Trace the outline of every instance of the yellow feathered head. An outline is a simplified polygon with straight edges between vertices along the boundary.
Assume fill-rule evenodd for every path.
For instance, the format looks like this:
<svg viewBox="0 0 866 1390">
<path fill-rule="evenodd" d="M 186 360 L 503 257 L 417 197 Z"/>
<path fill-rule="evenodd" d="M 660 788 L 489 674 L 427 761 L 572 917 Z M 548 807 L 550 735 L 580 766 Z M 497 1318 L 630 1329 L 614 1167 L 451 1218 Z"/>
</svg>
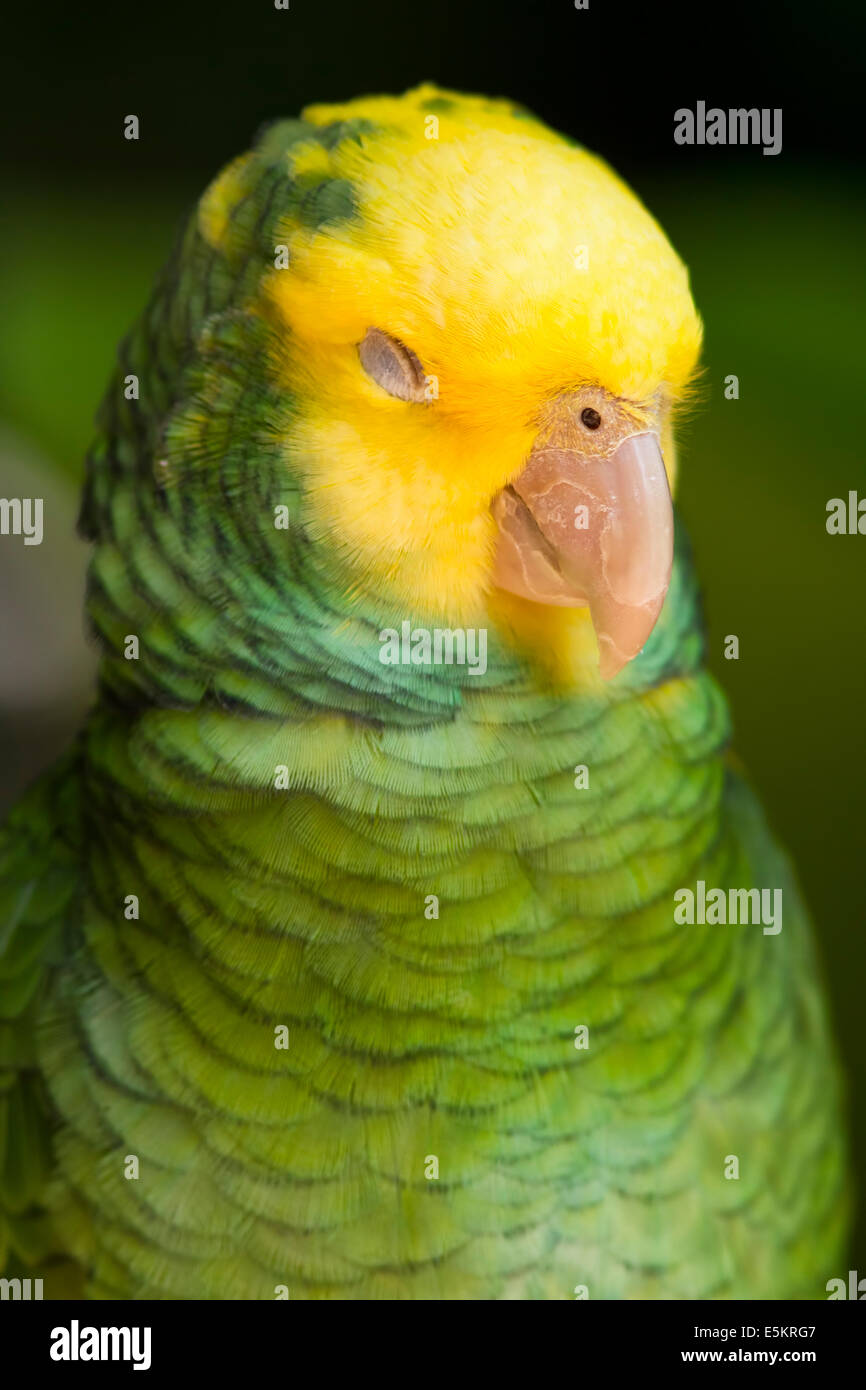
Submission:
<svg viewBox="0 0 866 1390">
<path fill-rule="evenodd" d="M 308 534 L 331 544 L 350 585 L 387 595 L 396 616 L 427 613 L 465 624 L 487 615 L 525 641 L 585 645 L 591 616 L 607 676 L 638 652 L 660 611 L 670 569 L 672 525 L 668 482 L 673 480 L 672 416 L 696 370 L 702 336 L 685 269 L 651 215 L 605 163 L 510 104 L 423 86 L 400 97 L 377 97 L 305 110 L 310 139 L 295 139 L 285 155 L 300 186 L 344 188 L 352 215 L 317 224 L 299 209 L 281 227 L 287 261 L 267 277 L 264 299 L 281 331 L 279 371 L 296 402 L 288 447 L 303 479 Z M 202 202 L 201 227 L 218 241 L 225 208 L 244 186 L 244 159 L 229 168 Z"/>
</svg>

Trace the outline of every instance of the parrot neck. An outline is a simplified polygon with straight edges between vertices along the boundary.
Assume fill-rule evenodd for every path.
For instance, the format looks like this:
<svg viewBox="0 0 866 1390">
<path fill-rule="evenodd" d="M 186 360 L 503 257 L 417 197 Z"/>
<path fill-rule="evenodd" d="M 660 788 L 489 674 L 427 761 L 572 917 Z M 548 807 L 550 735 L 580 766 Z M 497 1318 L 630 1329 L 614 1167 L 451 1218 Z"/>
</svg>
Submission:
<svg viewBox="0 0 866 1390">
<path fill-rule="evenodd" d="M 469 1023 L 489 986 L 489 1007 L 505 1006 L 508 983 L 484 984 L 492 964 L 520 958 L 518 974 L 559 970 L 557 940 L 591 943 L 615 921 L 620 939 L 669 929 L 675 889 L 693 881 L 696 856 L 718 842 L 728 712 L 716 685 L 699 667 L 700 641 L 681 573 L 659 631 L 629 672 L 605 690 L 565 696 L 490 670 L 473 685 L 409 679 L 383 690 L 380 669 L 360 661 L 351 669 L 312 651 L 294 666 L 294 688 L 282 689 L 251 668 L 234 670 L 190 708 L 138 707 L 103 698 L 84 735 L 85 799 L 93 857 L 93 895 L 112 939 L 121 928 L 133 961 L 157 971 L 154 942 L 207 974 L 214 984 L 288 1017 L 317 997 L 326 1013 L 341 996 L 362 1012 L 379 998 L 398 999 L 403 1010 L 454 1009 Z M 138 918 L 117 923 L 117 902 L 135 897 Z M 298 629 L 297 656 L 310 633 Z"/>
</svg>

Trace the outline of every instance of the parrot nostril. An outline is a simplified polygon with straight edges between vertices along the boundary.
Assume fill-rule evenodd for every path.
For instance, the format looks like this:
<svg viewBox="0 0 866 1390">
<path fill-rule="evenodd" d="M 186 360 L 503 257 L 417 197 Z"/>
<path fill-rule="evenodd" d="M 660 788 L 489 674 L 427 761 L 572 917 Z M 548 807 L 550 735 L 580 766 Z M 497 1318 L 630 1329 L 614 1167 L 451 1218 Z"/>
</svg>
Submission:
<svg viewBox="0 0 866 1390">
<path fill-rule="evenodd" d="M 581 412 L 580 418 L 583 424 L 590 430 L 595 430 L 599 428 L 602 422 L 600 414 L 593 407 L 586 407 Z"/>
</svg>

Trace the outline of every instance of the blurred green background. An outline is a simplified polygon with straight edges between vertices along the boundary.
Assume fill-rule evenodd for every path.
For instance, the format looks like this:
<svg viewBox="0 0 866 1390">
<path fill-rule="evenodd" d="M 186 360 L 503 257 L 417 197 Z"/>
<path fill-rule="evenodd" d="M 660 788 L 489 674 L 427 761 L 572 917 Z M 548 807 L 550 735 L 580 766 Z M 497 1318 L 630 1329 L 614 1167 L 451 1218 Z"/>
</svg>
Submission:
<svg viewBox="0 0 866 1390">
<path fill-rule="evenodd" d="M 22 28 L 3 82 L 2 332 L 0 336 L 0 495 L 13 495 L 22 471 L 48 496 L 44 547 L 2 549 L 0 635 L 6 654 L 0 686 L 0 806 L 63 744 L 88 698 L 89 668 L 79 617 L 83 557 L 71 540 L 76 496 L 94 418 L 118 341 L 142 307 L 181 217 L 220 166 L 246 146 L 261 120 L 294 113 L 307 102 L 403 88 L 422 80 L 515 97 L 611 160 L 654 212 L 691 269 L 695 296 L 707 327 L 702 396 L 681 437 L 679 498 L 704 586 L 712 667 L 733 703 L 737 749 L 750 769 L 777 831 L 793 855 L 817 924 L 851 1089 L 857 1170 L 866 1167 L 866 1064 L 861 1036 L 866 955 L 866 743 L 863 604 L 866 597 L 866 536 L 828 536 L 826 502 L 866 488 L 863 442 L 866 204 L 860 148 L 857 69 L 866 47 L 861 7 L 790 3 L 783 18 L 728 6 L 697 29 L 694 8 L 613 4 L 510 6 L 441 3 L 412 17 L 404 5 L 372 0 L 366 6 L 292 1 L 292 8 L 180 5 L 90 12 L 86 35 L 79 16 L 62 10 L 31 35 Z M 700 99 L 717 106 L 783 107 L 783 152 L 770 159 L 754 148 L 684 149 L 673 144 L 673 111 Z M 141 118 L 141 141 L 124 142 L 121 123 L 128 112 Z M 862 1212 L 851 1265 L 866 1274 Z M 739 661 L 722 658 L 727 633 L 740 637 Z M 738 376 L 740 399 L 725 400 L 724 378 Z"/>
</svg>

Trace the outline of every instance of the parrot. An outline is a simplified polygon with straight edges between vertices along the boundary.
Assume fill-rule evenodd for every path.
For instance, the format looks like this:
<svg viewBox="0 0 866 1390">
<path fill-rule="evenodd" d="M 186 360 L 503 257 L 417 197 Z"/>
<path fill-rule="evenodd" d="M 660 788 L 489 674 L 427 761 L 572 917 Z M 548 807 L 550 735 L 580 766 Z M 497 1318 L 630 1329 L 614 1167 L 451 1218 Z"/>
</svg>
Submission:
<svg viewBox="0 0 866 1390">
<path fill-rule="evenodd" d="M 815 938 L 793 868 L 732 751 L 728 702 L 708 670 L 701 598 L 689 544 L 674 504 L 677 425 L 699 391 L 702 328 L 685 265 L 642 202 L 604 161 L 512 101 L 422 85 L 404 94 L 317 105 L 266 125 L 198 200 L 139 320 L 120 346 L 87 461 L 79 527 L 90 548 L 85 606 L 99 661 L 95 698 L 71 744 L 12 808 L 0 837 L 0 1265 L 9 1277 L 41 1276 L 47 1298 L 178 1300 L 683 1300 L 819 1298 L 843 1259 L 850 1212 L 844 1085 Z"/>
</svg>

